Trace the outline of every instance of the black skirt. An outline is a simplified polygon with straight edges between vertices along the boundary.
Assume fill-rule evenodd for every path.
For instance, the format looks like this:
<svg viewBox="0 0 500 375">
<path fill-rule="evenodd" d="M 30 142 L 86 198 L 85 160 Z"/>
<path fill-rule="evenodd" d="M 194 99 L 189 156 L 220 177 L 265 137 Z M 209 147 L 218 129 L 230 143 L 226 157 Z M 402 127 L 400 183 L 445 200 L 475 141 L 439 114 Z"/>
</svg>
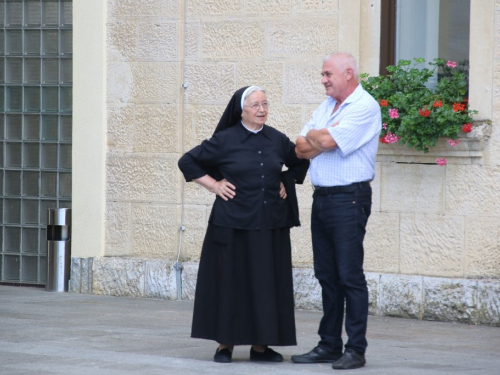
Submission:
<svg viewBox="0 0 500 375">
<path fill-rule="evenodd" d="M 191 337 L 213 340 L 219 343 L 229 345 L 266 345 L 281 346 L 296 345 L 290 234 L 290 228 L 266 229 L 264 214 L 260 230 L 243 230 L 217 226 L 209 223 L 201 254 L 195 297 L 192 330 Z"/>
</svg>

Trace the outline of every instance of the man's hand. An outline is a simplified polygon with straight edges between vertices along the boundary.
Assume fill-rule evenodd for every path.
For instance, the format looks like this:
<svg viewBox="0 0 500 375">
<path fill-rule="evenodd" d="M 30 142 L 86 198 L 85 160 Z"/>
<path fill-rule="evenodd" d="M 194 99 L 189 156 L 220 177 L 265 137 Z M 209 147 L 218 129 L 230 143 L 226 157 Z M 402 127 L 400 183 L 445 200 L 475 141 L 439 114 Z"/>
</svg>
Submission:
<svg viewBox="0 0 500 375">
<path fill-rule="evenodd" d="M 323 152 L 328 151 L 333 149 L 338 146 L 335 141 L 331 136 L 327 128 L 319 130 L 312 129 L 307 133 L 306 137 L 298 137 L 296 141 L 296 146 L 295 150 L 298 157 L 304 159 L 311 159 Z M 330 127 L 334 127 L 340 124 L 340 120 L 328 126 Z"/>
<path fill-rule="evenodd" d="M 315 149 L 311 143 L 305 137 L 299 136 L 296 141 L 296 146 L 295 150 L 297 157 L 298 157 L 302 159 L 311 159 L 320 154 L 322 151 Z"/>
<path fill-rule="evenodd" d="M 331 125 L 330 126 L 330 127 L 334 127 L 338 125 L 339 125 L 340 121 L 340 120 L 336 122 Z"/>
<path fill-rule="evenodd" d="M 307 133 L 306 138 L 313 147 L 317 150 L 322 152 L 327 151 L 334 149 L 337 145 L 335 141 L 330 134 L 327 128 L 318 130 L 312 129 Z M 338 125 L 338 123 L 334 123 L 331 127 Z"/>
</svg>

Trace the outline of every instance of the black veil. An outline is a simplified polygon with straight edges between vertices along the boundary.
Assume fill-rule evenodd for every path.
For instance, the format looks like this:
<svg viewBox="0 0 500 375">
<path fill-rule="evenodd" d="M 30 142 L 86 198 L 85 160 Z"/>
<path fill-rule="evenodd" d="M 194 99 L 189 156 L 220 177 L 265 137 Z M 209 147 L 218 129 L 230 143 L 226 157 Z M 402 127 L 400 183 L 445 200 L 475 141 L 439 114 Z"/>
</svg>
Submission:
<svg viewBox="0 0 500 375">
<path fill-rule="evenodd" d="M 222 115 L 216 128 L 214 131 L 213 135 L 221 131 L 231 127 L 238 124 L 241 120 L 242 111 L 241 104 L 241 98 L 245 91 L 250 86 L 246 86 L 239 89 L 234 93 Z M 213 178 L 218 181 L 224 178 L 223 177 L 219 170 L 215 167 L 207 169 L 207 174 Z"/>
<path fill-rule="evenodd" d="M 234 93 L 221 117 L 217 126 L 213 134 L 233 126 L 237 124 L 241 121 L 242 110 L 241 105 L 241 99 L 246 89 L 251 86 L 247 86 L 239 89 Z"/>
</svg>

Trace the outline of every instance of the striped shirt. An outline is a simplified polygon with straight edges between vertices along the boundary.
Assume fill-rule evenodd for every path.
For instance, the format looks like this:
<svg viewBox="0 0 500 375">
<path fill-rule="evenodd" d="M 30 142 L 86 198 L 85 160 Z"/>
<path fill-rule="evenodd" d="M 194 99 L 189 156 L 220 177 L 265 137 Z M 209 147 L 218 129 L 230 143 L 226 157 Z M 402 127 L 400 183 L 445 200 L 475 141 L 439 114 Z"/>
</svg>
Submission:
<svg viewBox="0 0 500 375">
<path fill-rule="evenodd" d="M 309 170 L 309 176 L 311 183 L 315 186 L 341 186 L 353 183 L 373 180 L 375 176 L 375 162 L 382 125 L 380 106 L 372 96 L 359 84 L 355 90 L 339 107 L 336 112 L 332 114 L 334 108 L 336 104 L 336 100 L 328 96 L 315 111 L 310 119 L 302 129 L 300 136 L 306 136 L 309 130 L 327 128 L 330 134 L 337 144 L 336 148 L 322 153 L 313 158 Z M 340 120 L 338 125 L 334 127 L 329 126 Z"/>
</svg>

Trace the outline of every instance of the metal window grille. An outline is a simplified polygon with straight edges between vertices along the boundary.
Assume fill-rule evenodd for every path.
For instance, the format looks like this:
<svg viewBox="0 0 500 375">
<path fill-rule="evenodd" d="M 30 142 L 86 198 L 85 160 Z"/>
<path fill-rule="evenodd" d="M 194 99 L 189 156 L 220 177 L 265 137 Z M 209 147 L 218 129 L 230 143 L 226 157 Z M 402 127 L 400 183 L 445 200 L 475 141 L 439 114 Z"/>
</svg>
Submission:
<svg viewBox="0 0 500 375">
<path fill-rule="evenodd" d="M 48 208 L 71 208 L 72 88 L 72 0 L 0 0 L 0 189 L 1 193 L 0 206 L 1 218 L 0 241 L 0 282 L 31 284 L 44 284 L 46 280 L 46 229 Z"/>
</svg>

